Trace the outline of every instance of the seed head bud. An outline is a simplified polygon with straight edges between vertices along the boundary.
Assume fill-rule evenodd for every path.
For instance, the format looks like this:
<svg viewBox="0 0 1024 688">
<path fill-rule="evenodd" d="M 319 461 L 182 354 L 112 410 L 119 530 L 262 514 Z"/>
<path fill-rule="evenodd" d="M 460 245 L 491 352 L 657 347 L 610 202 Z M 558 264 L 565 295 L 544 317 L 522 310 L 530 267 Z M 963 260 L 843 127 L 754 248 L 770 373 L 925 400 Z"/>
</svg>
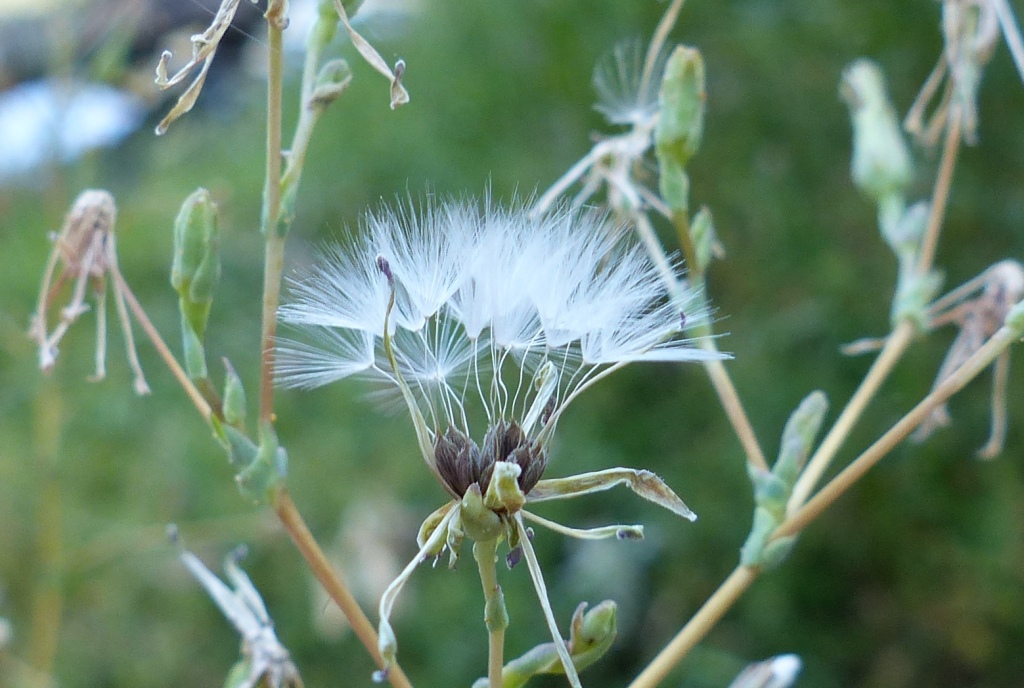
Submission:
<svg viewBox="0 0 1024 688">
<path fill-rule="evenodd" d="M 685 46 L 679 46 L 671 53 L 666 65 L 659 98 L 660 112 L 655 134 L 655 140 L 659 157 L 670 157 L 681 166 L 685 166 L 699 148 L 702 138 L 706 106 L 705 69 L 703 59 L 698 50 Z"/>
<path fill-rule="evenodd" d="M 209 192 L 203 188 L 199 188 L 186 199 L 180 209 L 174 225 L 174 249 L 171 273 L 171 284 L 182 298 L 197 303 L 209 303 L 212 299 L 212 292 L 220 273 L 218 246 L 219 242 L 216 205 L 212 202 Z M 203 328 L 195 327 L 201 333 Z"/>
<path fill-rule="evenodd" d="M 854 133 L 854 146 L 851 167 L 853 181 L 861 191 L 876 201 L 881 202 L 893 196 L 902 197 L 911 181 L 913 172 L 911 158 L 899 128 L 896 116 L 885 89 L 884 76 L 880 68 L 870 60 L 862 59 L 850 64 L 843 76 L 840 92 L 850 109 Z"/>
</svg>

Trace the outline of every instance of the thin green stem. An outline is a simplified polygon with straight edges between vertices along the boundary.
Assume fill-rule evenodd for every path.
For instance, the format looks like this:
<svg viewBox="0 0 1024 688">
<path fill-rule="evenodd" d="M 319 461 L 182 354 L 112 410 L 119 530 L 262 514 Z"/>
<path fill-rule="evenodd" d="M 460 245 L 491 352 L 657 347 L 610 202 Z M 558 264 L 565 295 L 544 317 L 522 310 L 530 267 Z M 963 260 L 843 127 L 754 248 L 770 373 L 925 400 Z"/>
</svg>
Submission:
<svg viewBox="0 0 1024 688">
<path fill-rule="evenodd" d="M 489 688 L 502 688 L 502 671 L 504 660 L 504 637 L 508 622 L 508 618 L 502 591 L 496 577 L 497 539 L 486 540 L 474 543 L 473 552 L 478 566 L 485 599 L 485 612 L 484 617 L 489 639 L 488 674 Z"/>
<path fill-rule="evenodd" d="M 344 582 L 335 571 L 312 535 L 285 488 L 280 486 L 274 494 L 273 507 L 286 531 L 309 565 L 314 575 L 348 620 L 354 632 L 370 654 L 377 666 L 383 669 L 384 664 L 378 649 L 378 636 L 373 626 Z M 412 688 L 411 684 L 397 663 L 392 663 L 386 673 L 388 682 L 395 688 Z"/>
</svg>

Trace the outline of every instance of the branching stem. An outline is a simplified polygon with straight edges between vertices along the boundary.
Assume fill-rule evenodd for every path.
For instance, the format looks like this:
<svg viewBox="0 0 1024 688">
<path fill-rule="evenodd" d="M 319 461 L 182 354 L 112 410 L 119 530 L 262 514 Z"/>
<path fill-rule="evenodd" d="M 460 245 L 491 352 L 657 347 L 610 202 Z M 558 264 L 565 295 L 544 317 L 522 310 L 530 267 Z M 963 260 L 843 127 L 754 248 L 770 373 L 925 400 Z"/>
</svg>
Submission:
<svg viewBox="0 0 1024 688">
<path fill-rule="evenodd" d="M 805 502 L 865 409 L 908 347 L 914 337 L 914 326 L 905 320 L 886 340 L 884 346 L 863 380 L 807 464 L 796 483 L 787 506 L 787 513 L 793 513 Z"/>
<path fill-rule="evenodd" d="M 805 528 L 916 428 L 936 407 L 946 401 L 989 365 L 1020 337 L 1019 333 L 1005 325 L 944 381 L 801 508 L 785 520 L 775 531 L 773 539 L 796 535 Z M 714 626 L 754 581 L 759 573 L 757 569 L 738 566 L 682 629 L 634 681 L 628 688 L 650 688 L 658 684 Z"/>
</svg>

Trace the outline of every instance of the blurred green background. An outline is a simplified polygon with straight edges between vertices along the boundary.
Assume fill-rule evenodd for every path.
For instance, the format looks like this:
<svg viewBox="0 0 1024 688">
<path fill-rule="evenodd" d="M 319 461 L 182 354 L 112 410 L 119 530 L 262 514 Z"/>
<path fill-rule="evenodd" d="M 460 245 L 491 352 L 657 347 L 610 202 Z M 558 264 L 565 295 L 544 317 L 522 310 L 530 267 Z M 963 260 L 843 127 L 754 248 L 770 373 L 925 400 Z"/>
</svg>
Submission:
<svg viewBox="0 0 1024 688">
<path fill-rule="evenodd" d="M 0 655 L 3 685 L 121 686 L 219 686 L 237 654 L 237 636 L 178 560 L 163 536 L 166 523 L 179 523 L 185 542 L 219 572 L 221 556 L 242 541 L 251 547 L 245 562 L 308 686 L 370 686 L 371 662 L 351 634 L 339 630 L 299 556 L 267 510 L 248 505 L 239 495 L 225 457 L 147 342 L 139 346 L 154 395 L 135 398 L 113 318 L 107 380 L 90 385 L 94 320 L 86 314 L 65 339 L 55 372 L 44 378 L 25 333 L 50 245 L 46 239 L 82 188 L 107 188 L 117 197 L 121 268 L 165 337 L 178 348 L 176 297 L 167 282 L 173 217 L 188 192 L 206 185 L 220 205 L 224 270 L 207 337 L 211 359 L 230 358 L 255 396 L 262 247 L 258 224 L 263 162 L 263 93 L 257 60 L 202 95 L 201 106 L 159 139 L 150 134 L 158 114 L 122 145 L 0 191 L 0 603 L 15 635 Z M 694 203 L 710 205 L 729 258 L 712 266 L 709 286 L 730 368 L 766 452 L 774 457 L 784 419 L 810 389 L 825 390 L 836 414 L 871 362 L 838 354 L 841 343 L 886 332 L 895 265 L 875 228 L 874 210 L 849 182 L 850 129 L 836 86 L 846 63 L 868 55 L 883 65 L 896 107 L 905 112 L 939 53 L 939 4 L 930 0 L 689 1 L 672 39 L 698 46 L 707 60 L 709 101 L 705 143 L 691 167 Z M 663 685 L 693 688 L 725 686 L 746 662 L 783 652 L 799 653 L 806 665 L 798 687 L 1011 686 L 1024 676 L 1024 418 L 1019 362 L 1011 372 L 1008 440 L 1003 456 L 989 463 L 972 458 L 988 433 L 988 375 L 952 400 L 953 425 L 920 446 L 902 445 L 808 530 L 784 568 L 763 577 Z M 361 28 L 389 61 L 404 57 L 412 103 L 392 113 L 383 81 L 339 42 L 356 75 L 351 89 L 321 120 L 307 164 L 289 251 L 290 262 L 304 261 L 313 245 L 356 223 L 363 210 L 407 193 L 523 195 L 544 188 L 587 151 L 604 122 L 592 108 L 591 68 L 618 40 L 649 37 L 665 5 L 647 0 L 481 2 L 417 1 L 399 19 L 369 20 Z M 563 628 L 578 601 L 617 600 L 621 635 L 609 656 L 582 677 L 591 688 L 626 685 L 734 567 L 752 515 L 741 450 L 700 367 L 647 365 L 628 368 L 584 395 L 563 420 L 548 477 L 619 465 L 652 468 L 700 515 L 695 525 L 681 522 L 622 491 L 544 508 L 542 514 L 576 526 L 643 521 L 650 535 L 645 542 L 579 544 L 540 530 L 535 541 Z M 418 458 L 410 423 L 380 411 L 358 382 L 278 394 L 279 433 L 291 456 L 290 489 L 320 542 L 340 554 L 358 591 L 378 591 L 413 554 L 415 527 L 445 498 Z M 1024 257 L 1024 90 L 1002 45 L 986 73 L 980 106 L 980 143 L 962 152 L 938 260 L 952 287 L 1004 257 Z M 468 557 L 457 570 L 421 568 L 399 606 L 395 623 L 402 665 L 417 686 L 467 686 L 485 670 L 486 646 L 479 581 Z M 848 461 L 926 393 L 954 333 L 944 330 L 915 345 L 839 454 Z M 546 631 L 525 570 L 499 571 L 510 607 L 509 657 L 545 640 Z M 917 150 L 919 196 L 929 193 L 935 158 Z M 292 55 L 285 132 L 294 121 L 298 57 Z M 262 27 L 255 21 L 253 55 L 263 55 Z"/>
</svg>

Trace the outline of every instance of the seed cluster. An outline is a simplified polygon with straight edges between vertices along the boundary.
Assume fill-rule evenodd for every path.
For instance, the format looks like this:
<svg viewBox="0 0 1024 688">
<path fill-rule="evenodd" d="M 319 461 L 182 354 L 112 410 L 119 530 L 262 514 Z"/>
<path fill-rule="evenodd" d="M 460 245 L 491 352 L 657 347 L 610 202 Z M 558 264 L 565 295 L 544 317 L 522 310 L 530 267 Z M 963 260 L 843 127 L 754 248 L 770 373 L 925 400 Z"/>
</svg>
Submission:
<svg viewBox="0 0 1024 688">
<path fill-rule="evenodd" d="M 489 428 L 480 447 L 465 434 L 450 426 L 444 434 L 437 433 L 434 455 L 436 468 L 445 486 L 453 495 L 461 499 L 472 484 L 478 484 L 481 492 L 486 493 L 496 461 L 505 461 L 517 464 L 522 469 L 517 483 L 524 494 L 528 494 L 542 476 L 547 464 L 547 456 L 537 443 L 529 439 L 516 421 L 507 422 L 499 420 Z"/>
</svg>

